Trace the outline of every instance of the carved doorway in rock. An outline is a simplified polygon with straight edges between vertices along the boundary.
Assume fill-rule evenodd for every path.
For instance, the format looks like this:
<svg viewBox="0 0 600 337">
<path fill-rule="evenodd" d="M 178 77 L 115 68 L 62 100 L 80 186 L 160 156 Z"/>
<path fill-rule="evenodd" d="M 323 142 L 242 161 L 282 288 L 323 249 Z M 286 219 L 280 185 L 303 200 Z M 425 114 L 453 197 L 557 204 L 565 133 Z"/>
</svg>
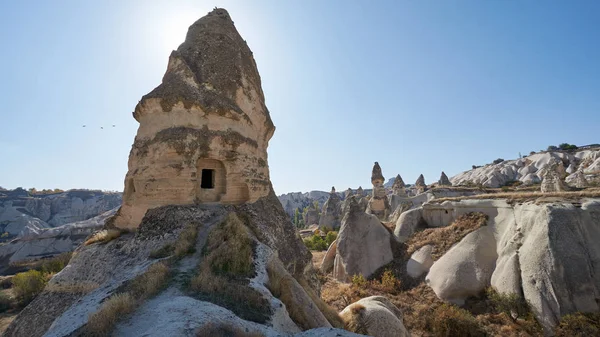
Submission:
<svg viewBox="0 0 600 337">
<path fill-rule="evenodd" d="M 197 198 L 199 202 L 219 202 L 221 198 L 226 192 L 226 171 L 222 162 L 214 159 L 199 159 L 197 163 Z"/>
</svg>

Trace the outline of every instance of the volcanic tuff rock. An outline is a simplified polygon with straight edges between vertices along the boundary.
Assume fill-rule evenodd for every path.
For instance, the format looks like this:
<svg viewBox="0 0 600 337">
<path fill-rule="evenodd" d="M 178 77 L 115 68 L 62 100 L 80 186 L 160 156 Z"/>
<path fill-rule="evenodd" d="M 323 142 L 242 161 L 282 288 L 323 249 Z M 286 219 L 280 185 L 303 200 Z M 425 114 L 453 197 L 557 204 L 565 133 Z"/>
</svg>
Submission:
<svg viewBox="0 0 600 337">
<path fill-rule="evenodd" d="M 359 274 L 368 277 L 380 267 L 390 262 L 393 258 L 390 240 L 390 234 L 380 221 L 373 215 L 365 213 L 361 211 L 355 197 L 351 197 L 337 238 L 337 248 L 334 266 L 333 276 L 338 280 L 344 282 L 348 282 L 353 275 Z"/>
<path fill-rule="evenodd" d="M 596 244 L 600 239 L 600 199 L 583 199 L 578 202 L 528 202 L 511 205 L 502 200 L 466 200 L 454 202 L 447 201 L 440 204 L 429 203 L 424 205 L 420 213 L 427 227 L 447 226 L 459 216 L 471 212 L 481 212 L 489 216 L 487 225 L 468 235 L 433 264 L 427 278 L 436 294 L 443 299 L 460 303 L 468 296 L 478 293 L 490 285 L 500 292 L 521 294 L 531 304 L 533 312 L 548 332 L 557 324 L 561 316 L 576 312 L 599 312 L 600 306 L 596 299 L 600 298 L 600 247 Z"/>
<path fill-rule="evenodd" d="M 400 309 L 395 306 L 390 300 L 382 296 L 369 296 L 349 305 L 340 313 L 340 317 L 344 320 L 347 326 L 359 333 L 375 337 L 410 337 L 410 333 L 406 329 L 403 323 L 403 315 Z"/>
<path fill-rule="evenodd" d="M 319 222 L 320 215 L 319 214 L 319 210 L 315 209 L 314 205 L 310 205 L 305 213 L 303 213 L 303 218 L 304 224 L 307 228 L 308 227 L 312 225 L 320 223 Z"/>
<path fill-rule="evenodd" d="M 423 174 L 421 174 L 418 178 L 415 183 L 417 194 L 420 194 L 425 192 L 427 188 L 425 182 L 425 180 Z"/>
<path fill-rule="evenodd" d="M 557 192 L 564 191 L 565 187 L 562 180 L 562 176 L 564 172 L 564 168 L 561 163 L 559 164 L 553 163 L 544 169 L 543 178 L 541 186 L 541 192 Z"/>
<path fill-rule="evenodd" d="M 440 178 L 438 182 L 438 185 L 441 186 L 452 186 L 452 185 L 449 179 L 446 174 L 442 171 Z"/>
<path fill-rule="evenodd" d="M 570 186 L 578 188 L 584 188 L 589 187 L 589 184 L 583 171 L 577 171 L 570 175 L 566 178 L 566 183 Z"/>
<path fill-rule="evenodd" d="M 312 268 L 311 255 L 299 237 L 272 189 L 266 164 L 266 144 L 273 131 L 263 100 L 258 75 L 250 51 L 235 29 L 225 9 L 215 9 L 190 27 L 186 41 L 171 57 L 169 68 L 161 86 L 143 98 L 134 115 L 141 123 L 130 159 L 130 168 L 126 180 L 125 202 L 116 218 L 118 226 L 138 228 L 111 241 L 80 246 L 66 268 L 52 278 L 43 292 L 21 312 L 5 332 L 5 336 L 80 336 L 89 333 L 88 319 L 113 295 L 128 292 L 136 296 L 138 278 L 156 263 L 166 263 L 170 276 L 166 285 L 153 297 L 139 299 L 132 313 L 120 316 L 112 336 L 196 336 L 196 329 L 212 324 L 226 324 L 244 331 L 254 331 L 267 336 L 352 336 L 349 332 L 333 329 L 319 309 L 318 280 Z M 213 170 L 214 194 L 197 190 L 205 184 L 191 178 L 193 173 L 201 170 Z M 248 261 L 251 272 L 245 273 L 219 267 L 225 275 L 210 275 L 217 264 L 221 267 L 228 261 Z M 207 296 L 187 282 L 194 275 L 212 277 Z M 190 230 L 195 230 L 197 238 L 192 248 L 179 256 L 180 243 L 191 239 Z M 196 197 L 200 204 L 155 206 L 165 203 L 192 203 Z M 177 125 L 187 119 L 191 126 L 166 127 L 170 123 Z M 230 136 L 236 133 L 252 137 L 247 140 Z M 252 300 L 230 299 L 251 294 Z M 206 167 L 208 159 L 222 164 Z M 169 164 L 183 164 L 168 170 Z M 144 215 L 138 227 L 136 219 Z M 301 329 L 316 329 L 300 333 Z M 251 309 L 238 310 L 245 305 Z"/>
<path fill-rule="evenodd" d="M 304 193 L 300 192 L 295 192 L 279 195 L 278 198 L 283 206 L 285 211 L 291 216 L 294 216 L 295 210 L 298 209 L 301 211 L 306 207 L 312 206 L 316 200 L 320 206 L 323 206 L 329 197 L 329 192 L 323 191 L 312 191 Z"/>
<path fill-rule="evenodd" d="M 136 107 L 133 116 L 140 124 L 129 158 L 129 170 L 125 179 L 124 201 L 115 223 L 117 227 L 136 228 L 147 209 L 168 204 L 221 203 L 238 204 L 255 201 L 270 194 L 270 185 L 266 149 L 275 129 L 264 101 L 260 77 L 251 51 L 236 29 L 226 10 L 215 10 L 190 26 L 185 41 L 170 55 L 167 70 L 160 85 L 143 97 Z"/>
<path fill-rule="evenodd" d="M 22 189 L 0 191 L 0 233 L 8 233 L 7 240 L 19 236 L 37 235 L 45 228 L 50 228 L 70 223 L 89 219 L 119 206 L 122 201 L 121 194 L 90 190 L 72 190 L 65 192 L 46 194 L 31 194 Z"/>
<path fill-rule="evenodd" d="M 600 183 L 600 148 L 595 147 L 573 152 L 544 152 L 538 153 L 516 160 L 510 160 L 495 164 L 490 164 L 458 174 L 450 179 L 454 186 L 461 185 L 481 185 L 485 187 L 499 187 L 509 182 L 515 181 L 519 181 L 526 185 L 540 182 L 543 170 L 546 166 L 559 160 L 567 167 L 566 172 L 572 174 L 578 170 L 582 170 L 586 176 L 587 181 L 591 181 L 596 179 Z"/>
<path fill-rule="evenodd" d="M 329 197 L 323 206 L 321 214 L 319 221 L 319 227 L 329 227 L 333 229 L 336 229 L 340 227 L 341 221 L 343 214 L 341 214 L 342 206 L 341 198 L 336 192 L 333 186 L 329 196 Z"/>
<path fill-rule="evenodd" d="M 30 233 L 24 236 L 18 237 L 3 245 L 0 245 L 0 274 L 12 274 L 24 270 L 17 265 L 20 263 L 50 257 L 75 250 L 90 234 L 99 229 L 104 225 L 106 220 L 116 214 L 117 208 L 114 209 L 90 219 L 78 222 L 63 225 L 51 228 L 44 228 L 35 233 Z"/>
<path fill-rule="evenodd" d="M 370 198 L 366 212 L 374 215 L 381 220 L 386 220 L 391 212 L 391 208 L 387 197 L 387 193 L 385 188 L 383 184 L 385 180 L 382 174 L 381 168 L 377 162 L 375 162 L 372 171 L 372 175 L 371 179 L 373 186 L 372 198 Z"/>
<path fill-rule="evenodd" d="M 395 179 L 392 188 L 393 194 L 403 197 L 406 197 L 405 184 L 400 175 L 398 174 Z"/>
</svg>

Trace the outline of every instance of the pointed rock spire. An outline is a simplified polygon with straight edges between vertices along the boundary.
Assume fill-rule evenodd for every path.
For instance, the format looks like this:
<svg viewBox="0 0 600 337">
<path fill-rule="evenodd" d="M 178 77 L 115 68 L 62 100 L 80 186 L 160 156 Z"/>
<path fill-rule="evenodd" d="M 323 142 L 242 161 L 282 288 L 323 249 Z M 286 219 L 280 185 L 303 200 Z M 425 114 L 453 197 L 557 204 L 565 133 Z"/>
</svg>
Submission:
<svg viewBox="0 0 600 337">
<path fill-rule="evenodd" d="M 449 179 L 446 174 L 442 171 L 441 176 L 438 182 L 439 185 L 442 186 L 452 186 L 452 185 Z"/>
<path fill-rule="evenodd" d="M 374 186 L 375 185 L 380 185 L 384 183 L 385 179 L 382 174 L 382 171 L 380 166 L 378 162 L 375 162 L 372 171 L 372 175 L 371 180 Z"/>
<path fill-rule="evenodd" d="M 415 183 L 415 186 L 417 190 L 417 193 L 422 193 L 426 190 L 426 186 L 425 181 L 423 174 L 421 174 L 418 178 Z"/>
</svg>

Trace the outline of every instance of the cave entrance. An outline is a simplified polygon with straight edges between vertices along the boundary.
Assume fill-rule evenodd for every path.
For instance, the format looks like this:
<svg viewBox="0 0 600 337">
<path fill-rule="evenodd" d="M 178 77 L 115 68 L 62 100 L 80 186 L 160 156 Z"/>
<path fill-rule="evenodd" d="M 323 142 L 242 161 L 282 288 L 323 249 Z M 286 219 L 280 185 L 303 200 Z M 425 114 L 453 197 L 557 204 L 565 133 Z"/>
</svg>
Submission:
<svg viewBox="0 0 600 337">
<path fill-rule="evenodd" d="M 197 178 L 196 192 L 197 202 L 219 202 L 225 194 L 227 189 L 226 172 L 223 162 L 213 159 L 199 159 L 197 163 Z"/>
<path fill-rule="evenodd" d="M 201 174 L 201 188 L 204 189 L 214 189 L 214 173 L 215 173 L 213 169 L 202 169 Z"/>
</svg>

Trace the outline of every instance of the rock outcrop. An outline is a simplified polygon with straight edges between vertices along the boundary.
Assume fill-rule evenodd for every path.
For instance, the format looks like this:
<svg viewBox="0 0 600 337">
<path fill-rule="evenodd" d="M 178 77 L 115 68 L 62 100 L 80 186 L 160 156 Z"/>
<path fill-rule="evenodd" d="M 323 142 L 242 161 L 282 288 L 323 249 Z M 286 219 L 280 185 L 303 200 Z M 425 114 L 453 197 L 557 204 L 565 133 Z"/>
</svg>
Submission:
<svg viewBox="0 0 600 337">
<path fill-rule="evenodd" d="M 108 220 L 106 226 L 137 227 L 135 232 L 123 231 L 122 235 L 108 242 L 80 246 L 66 268 L 52 278 L 44 290 L 18 316 L 5 331 L 5 336 L 79 336 L 83 335 L 160 336 L 202 335 L 198 330 L 213 324 L 227 324 L 231 327 L 268 336 L 352 336 L 352 334 L 331 327 L 343 325 L 336 315 L 326 315 L 319 294 L 318 282 L 312 268 L 311 257 L 273 191 L 266 162 L 266 144 L 274 129 L 264 105 L 258 74 L 249 49 L 237 32 L 226 10 L 217 8 L 191 26 L 184 43 L 172 54 L 163 84 L 142 99 L 134 114 L 141 124 L 131 155 L 124 203 L 118 215 Z M 89 317 L 117 295 L 135 297 L 131 309 L 118 317 L 113 331 L 96 331 Z M 162 284 L 160 276 L 152 276 L 152 284 L 143 281 L 147 272 L 160 264 L 168 275 Z M 199 177 L 201 170 L 213 170 L 213 191 L 199 191 L 207 182 Z M 169 164 L 182 164 L 169 170 Z"/>
<path fill-rule="evenodd" d="M 45 229 L 51 228 L 71 223 L 87 220 L 119 206 L 123 200 L 120 193 L 105 192 L 94 190 L 77 190 L 48 194 L 31 194 L 23 189 L 0 191 L 0 233 L 8 233 L 1 239 L 5 241 L 18 237 L 38 234 Z"/>
<path fill-rule="evenodd" d="M 415 183 L 415 186 L 417 194 L 419 194 L 424 193 L 427 189 L 427 185 L 426 187 L 425 180 L 423 174 L 421 174 L 418 178 Z"/>
<path fill-rule="evenodd" d="M 589 183 L 586 178 L 585 174 L 581 171 L 577 171 L 570 175 L 565 179 L 565 181 L 569 186 L 577 188 L 585 188 L 589 187 Z"/>
<path fill-rule="evenodd" d="M 564 173 L 564 168 L 562 164 L 558 164 L 554 163 L 545 168 L 541 185 L 541 192 L 545 193 L 550 192 L 557 192 L 564 191 L 565 187 L 562 178 L 562 173 Z"/>
<path fill-rule="evenodd" d="M 367 278 L 380 267 L 392 261 L 393 257 L 390 240 L 391 236 L 388 231 L 378 219 L 373 215 L 365 213 L 361 211 L 355 197 L 351 197 L 345 214 L 342 223 L 337 239 L 337 248 L 334 266 L 334 277 L 338 280 L 344 282 L 348 282 L 353 275 L 360 274 Z"/>
<path fill-rule="evenodd" d="M 317 224 L 318 226 L 320 218 L 319 211 L 320 210 L 315 209 L 314 203 L 313 205 L 308 206 L 308 207 L 305 213 L 303 213 L 303 217 L 304 225 L 307 227 Z"/>
<path fill-rule="evenodd" d="M 408 275 L 413 278 L 417 278 L 429 271 L 434 262 L 431 254 L 434 246 L 429 245 L 425 245 L 413 253 L 407 263 L 406 267 Z"/>
<path fill-rule="evenodd" d="M 420 215 L 427 227 L 440 227 L 450 225 L 458 216 L 471 212 L 481 212 L 488 215 L 488 225 L 468 235 L 433 264 L 426 279 L 440 298 L 460 304 L 468 296 L 476 293 L 491 285 L 501 293 L 515 293 L 523 296 L 531 305 L 534 313 L 547 332 L 565 315 L 576 312 L 600 312 L 600 306 L 596 300 L 600 295 L 600 249 L 596 243 L 600 240 L 600 200 L 583 199 L 579 201 L 569 201 L 546 203 L 540 201 L 509 204 L 503 200 L 465 200 L 457 202 L 429 203 L 423 205 Z"/>
<path fill-rule="evenodd" d="M 446 174 L 442 171 L 440 178 L 438 182 L 438 185 L 441 186 L 452 186 L 452 184 Z"/>
<path fill-rule="evenodd" d="M 383 184 L 385 180 L 382 174 L 381 168 L 377 162 L 375 162 L 373 167 L 371 180 L 373 185 L 373 192 L 368 204 L 366 212 L 374 215 L 380 220 L 386 220 L 391 213 L 391 207 L 388 200 L 386 190 Z"/>
<path fill-rule="evenodd" d="M 486 165 L 458 174 L 450 179 L 454 186 L 463 185 L 480 185 L 494 188 L 503 186 L 507 183 L 518 181 L 525 185 L 539 183 L 541 180 L 544 169 L 550 164 L 560 161 L 567 167 L 566 173 L 572 174 L 578 170 L 582 170 L 588 179 L 600 179 L 600 147 L 593 147 L 573 152 L 552 151 L 536 153 L 526 157 L 514 160 L 509 160 L 499 163 Z"/>
<path fill-rule="evenodd" d="M 305 207 L 310 207 L 314 205 L 315 201 L 318 202 L 318 205 L 323 206 L 329 197 L 329 192 L 323 191 L 313 191 L 304 193 L 300 192 L 295 192 L 279 195 L 278 198 L 283 206 L 285 211 L 291 216 L 295 216 L 294 215 L 297 208 L 301 212 Z"/>
<path fill-rule="evenodd" d="M 348 188 L 344 193 L 344 199 L 346 199 L 350 197 L 352 194 L 353 196 L 353 192 L 351 188 Z"/>
<path fill-rule="evenodd" d="M 360 185 L 355 194 L 358 197 L 363 197 L 365 194 L 363 189 Z"/>
<path fill-rule="evenodd" d="M 266 149 L 275 129 L 265 103 L 260 77 L 251 51 L 236 29 L 227 11 L 217 9 L 190 26 L 185 41 L 170 55 L 167 70 L 160 85 L 141 98 L 132 115 L 140 124 L 130 155 L 123 197 L 123 204 L 114 223 L 119 228 L 137 228 L 147 209 L 163 205 L 182 204 L 215 203 L 240 204 L 255 201 L 270 194 L 270 183 Z"/>
<path fill-rule="evenodd" d="M 57 227 L 41 229 L 37 232 L 18 237 L 3 245 L 0 245 L 0 274 L 13 274 L 27 269 L 25 264 L 24 268 L 18 267 L 22 264 L 40 259 L 52 257 L 57 255 L 75 250 L 90 235 L 104 226 L 106 220 L 116 214 L 117 208 L 114 209 L 90 219 L 78 222 L 62 225 Z"/>
<path fill-rule="evenodd" d="M 393 194 L 402 197 L 406 197 L 405 184 L 403 180 L 399 174 L 398 174 L 395 179 L 392 188 Z"/>
<path fill-rule="evenodd" d="M 403 323 L 403 316 L 401 310 L 399 309 L 385 297 L 381 296 L 370 296 L 362 299 L 346 307 L 340 314 L 348 329 L 355 332 L 374 337 L 411 337 Z"/>
<path fill-rule="evenodd" d="M 341 226 L 342 210 L 342 202 L 340 196 L 336 192 L 333 186 L 329 196 L 329 197 L 323 206 L 319 222 L 319 227 L 328 227 L 333 229 L 337 229 Z"/>
</svg>

